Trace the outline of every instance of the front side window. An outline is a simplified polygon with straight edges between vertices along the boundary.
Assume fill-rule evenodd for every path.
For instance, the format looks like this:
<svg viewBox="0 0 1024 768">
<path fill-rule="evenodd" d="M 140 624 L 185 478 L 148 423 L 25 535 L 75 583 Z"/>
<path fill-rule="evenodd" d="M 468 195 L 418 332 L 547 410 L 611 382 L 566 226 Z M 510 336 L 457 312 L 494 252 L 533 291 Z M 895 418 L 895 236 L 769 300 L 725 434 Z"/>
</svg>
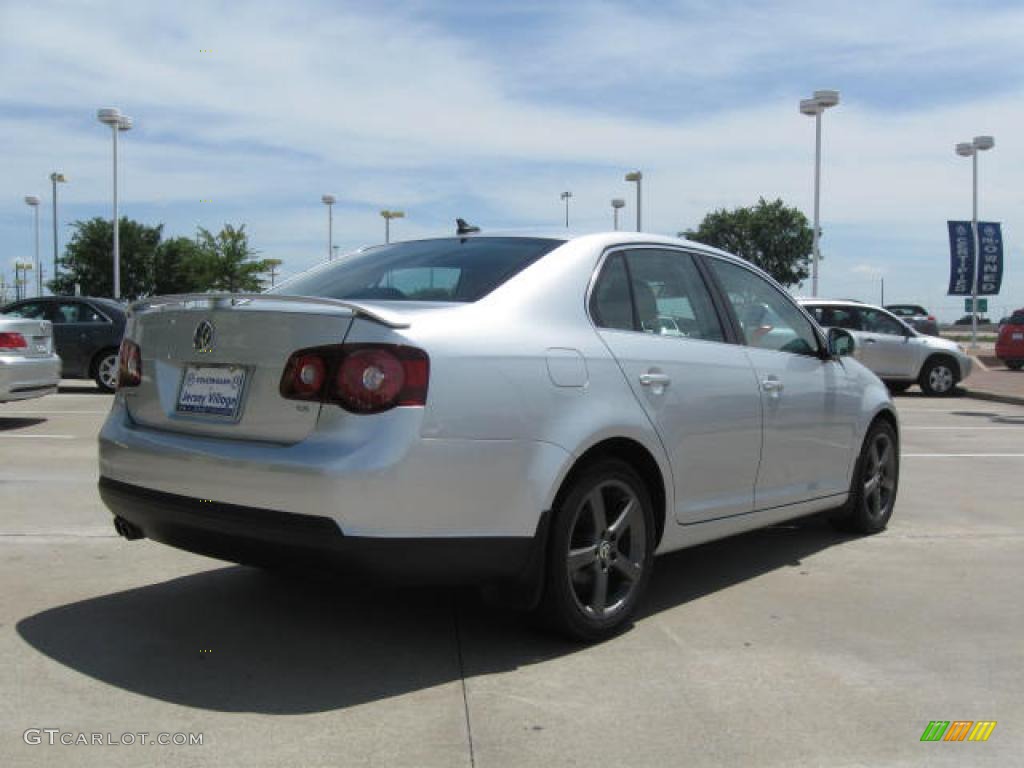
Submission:
<svg viewBox="0 0 1024 768">
<path fill-rule="evenodd" d="M 314 268 L 272 289 L 269 293 L 357 300 L 402 301 L 475 302 L 563 243 L 557 239 L 514 237 L 469 237 L 406 242 L 376 247 L 348 255 L 337 261 Z"/>
<path fill-rule="evenodd" d="M 637 249 L 611 255 L 606 261 L 591 296 L 590 309 L 595 323 L 600 327 L 635 331 L 655 335 L 721 341 L 725 338 L 710 295 L 691 255 L 679 252 L 650 249 Z"/>
<path fill-rule="evenodd" d="M 722 286 L 738 320 L 747 346 L 797 354 L 817 356 L 819 352 L 819 341 L 812 324 L 790 299 L 766 280 L 750 270 L 718 258 L 710 258 L 712 267 Z"/>
<path fill-rule="evenodd" d="M 901 323 L 883 311 L 866 307 L 861 309 L 860 313 L 862 318 L 863 330 L 869 332 L 897 336 L 905 336 L 905 329 Z"/>
</svg>

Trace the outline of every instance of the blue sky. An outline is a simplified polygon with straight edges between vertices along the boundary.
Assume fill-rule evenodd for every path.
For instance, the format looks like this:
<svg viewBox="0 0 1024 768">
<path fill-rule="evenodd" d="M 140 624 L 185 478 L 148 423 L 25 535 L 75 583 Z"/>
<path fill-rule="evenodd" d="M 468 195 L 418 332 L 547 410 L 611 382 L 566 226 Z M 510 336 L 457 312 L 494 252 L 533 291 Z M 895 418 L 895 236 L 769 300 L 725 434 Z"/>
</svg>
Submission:
<svg viewBox="0 0 1024 768">
<path fill-rule="evenodd" d="M 625 170 L 645 170 L 645 229 L 669 234 L 695 225 L 708 210 L 778 197 L 811 212 L 814 123 L 797 112 L 797 102 L 818 87 L 840 89 L 843 103 L 825 116 L 822 210 L 822 294 L 876 300 L 884 276 L 887 300 L 922 302 L 946 317 L 958 316 L 962 302 L 944 295 L 947 276 L 945 220 L 970 216 L 970 163 L 953 155 L 953 144 L 981 133 L 996 135 L 997 148 L 981 157 L 982 218 L 1003 221 L 1008 252 L 1003 294 L 992 302 L 996 309 L 1024 305 L 1024 152 L 1017 140 L 1024 125 L 1024 7 L 1017 3 L 925 2 L 835 4 L 815 2 L 423 2 L 135 3 L 42 2 L 0 5 L 0 129 L 4 158 L 0 186 L 0 266 L 10 282 L 14 258 L 32 257 L 32 219 L 23 195 L 41 195 L 44 262 L 52 259 L 48 174 L 59 168 L 71 180 L 61 188 L 62 241 L 71 221 L 110 211 L 110 135 L 94 118 L 98 106 L 118 106 L 136 121 L 121 143 L 122 214 L 149 223 L 164 223 L 167 235 L 191 235 L 197 225 L 246 224 L 255 248 L 292 274 L 324 258 L 327 217 L 319 195 L 335 193 L 335 242 L 344 249 L 383 239 L 380 208 L 402 208 L 409 217 L 394 226 L 398 238 L 448 233 L 457 215 L 491 229 L 558 225 L 563 215 L 559 192 L 573 190 L 571 220 L 576 230 L 610 229 L 612 197 L 626 197 L 625 221 L 634 216 Z"/>
</svg>

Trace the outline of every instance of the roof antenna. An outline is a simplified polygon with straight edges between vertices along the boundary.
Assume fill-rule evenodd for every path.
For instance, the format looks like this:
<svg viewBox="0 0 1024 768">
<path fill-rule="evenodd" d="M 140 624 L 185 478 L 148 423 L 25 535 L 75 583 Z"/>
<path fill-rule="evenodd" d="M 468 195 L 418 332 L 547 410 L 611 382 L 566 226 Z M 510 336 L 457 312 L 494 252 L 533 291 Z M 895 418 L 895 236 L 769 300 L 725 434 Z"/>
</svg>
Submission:
<svg viewBox="0 0 1024 768">
<path fill-rule="evenodd" d="M 463 235 L 477 233 L 481 231 L 479 226 L 470 225 L 462 218 L 456 218 L 457 230 L 457 235 Z"/>
</svg>

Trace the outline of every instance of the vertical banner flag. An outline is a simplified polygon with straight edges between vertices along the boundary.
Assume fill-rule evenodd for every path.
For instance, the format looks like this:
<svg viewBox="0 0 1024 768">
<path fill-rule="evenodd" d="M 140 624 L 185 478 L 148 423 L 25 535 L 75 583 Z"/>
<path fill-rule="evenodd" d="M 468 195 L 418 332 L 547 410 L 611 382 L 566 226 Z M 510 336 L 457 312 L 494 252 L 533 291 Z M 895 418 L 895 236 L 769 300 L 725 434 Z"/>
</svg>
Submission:
<svg viewBox="0 0 1024 768">
<path fill-rule="evenodd" d="M 974 241 L 971 222 L 957 221 L 947 221 L 950 245 L 950 275 L 948 295 L 972 295 L 973 289 L 974 259 Z"/>
<path fill-rule="evenodd" d="M 998 295 L 1000 290 L 1003 271 L 1003 244 L 1000 224 L 992 222 L 978 222 L 980 259 L 979 263 L 978 290 L 978 295 Z"/>
</svg>

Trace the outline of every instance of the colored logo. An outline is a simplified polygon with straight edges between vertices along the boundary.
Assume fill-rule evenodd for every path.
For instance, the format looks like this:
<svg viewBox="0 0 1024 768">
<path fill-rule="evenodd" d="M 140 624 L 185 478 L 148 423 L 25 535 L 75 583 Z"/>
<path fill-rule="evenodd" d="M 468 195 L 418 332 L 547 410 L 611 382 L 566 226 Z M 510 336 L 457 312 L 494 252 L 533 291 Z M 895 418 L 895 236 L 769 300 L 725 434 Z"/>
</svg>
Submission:
<svg viewBox="0 0 1024 768">
<path fill-rule="evenodd" d="M 945 741 L 949 742 L 976 741 L 983 742 L 988 740 L 997 724 L 997 721 L 930 721 L 926 727 L 920 739 L 923 742 Z"/>
</svg>

